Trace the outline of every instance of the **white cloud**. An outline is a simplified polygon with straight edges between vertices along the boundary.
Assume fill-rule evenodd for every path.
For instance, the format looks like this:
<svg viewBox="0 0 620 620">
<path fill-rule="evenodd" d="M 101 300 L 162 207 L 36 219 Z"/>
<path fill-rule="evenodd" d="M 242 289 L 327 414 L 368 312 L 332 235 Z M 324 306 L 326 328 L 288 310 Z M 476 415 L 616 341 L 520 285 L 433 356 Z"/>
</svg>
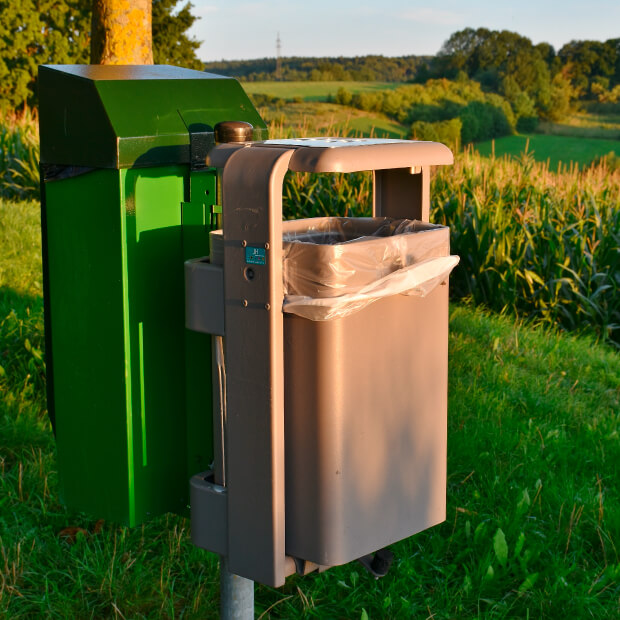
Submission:
<svg viewBox="0 0 620 620">
<path fill-rule="evenodd" d="M 463 20 L 462 15 L 451 11 L 424 7 L 423 7 L 402 12 L 399 16 L 400 18 L 418 23 L 449 26 L 458 24 Z"/>
</svg>

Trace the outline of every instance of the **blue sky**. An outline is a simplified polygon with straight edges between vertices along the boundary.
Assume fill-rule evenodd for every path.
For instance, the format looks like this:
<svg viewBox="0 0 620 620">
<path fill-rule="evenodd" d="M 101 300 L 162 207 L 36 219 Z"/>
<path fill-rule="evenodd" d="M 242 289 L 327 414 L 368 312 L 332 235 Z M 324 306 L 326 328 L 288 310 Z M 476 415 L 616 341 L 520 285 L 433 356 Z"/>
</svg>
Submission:
<svg viewBox="0 0 620 620">
<path fill-rule="evenodd" d="M 506 1 L 502 0 L 426 0 L 420 1 L 390 0 L 292 0 L 288 2 L 271 0 L 190 0 L 194 6 L 193 14 L 202 17 L 191 30 L 192 36 L 203 42 L 198 55 L 202 60 L 245 59 L 275 56 L 276 35 L 280 32 L 283 56 L 350 56 L 377 54 L 392 56 L 412 54 L 435 54 L 450 34 L 465 27 L 513 30 L 529 38 L 535 43 L 546 41 L 557 49 L 572 39 L 588 39 L 603 40 L 620 37 L 620 1 L 604 0 L 559 1 L 539 0 Z"/>
</svg>

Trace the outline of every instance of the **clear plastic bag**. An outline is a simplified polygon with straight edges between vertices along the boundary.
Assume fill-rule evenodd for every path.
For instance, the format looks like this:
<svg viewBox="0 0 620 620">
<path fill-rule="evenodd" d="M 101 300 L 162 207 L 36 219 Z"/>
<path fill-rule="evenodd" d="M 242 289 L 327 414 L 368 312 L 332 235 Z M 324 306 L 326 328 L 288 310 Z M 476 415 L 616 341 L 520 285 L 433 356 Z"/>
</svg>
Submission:
<svg viewBox="0 0 620 620">
<path fill-rule="evenodd" d="M 283 237 L 283 276 L 285 297 L 282 311 L 316 321 L 342 318 L 360 310 L 376 300 L 398 294 L 425 296 L 446 279 L 459 261 L 458 256 L 449 256 L 449 228 L 413 220 L 395 220 L 388 218 L 314 218 L 285 223 Z"/>
</svg>

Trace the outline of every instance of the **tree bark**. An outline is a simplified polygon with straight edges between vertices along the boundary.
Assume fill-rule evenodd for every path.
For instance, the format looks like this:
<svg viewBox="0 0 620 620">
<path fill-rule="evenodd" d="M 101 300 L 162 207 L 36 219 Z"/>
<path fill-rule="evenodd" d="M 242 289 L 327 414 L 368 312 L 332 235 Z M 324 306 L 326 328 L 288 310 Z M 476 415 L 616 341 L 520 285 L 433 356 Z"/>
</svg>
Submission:
<svg viewBox="0 0 620 620">
<path fill-rule="evenodd" d="M 92 13 L 91 64 L 132 65 L 153 64 L 152 41 L 152 0 L 93 0 L 92 7 Z"/>
</svg>

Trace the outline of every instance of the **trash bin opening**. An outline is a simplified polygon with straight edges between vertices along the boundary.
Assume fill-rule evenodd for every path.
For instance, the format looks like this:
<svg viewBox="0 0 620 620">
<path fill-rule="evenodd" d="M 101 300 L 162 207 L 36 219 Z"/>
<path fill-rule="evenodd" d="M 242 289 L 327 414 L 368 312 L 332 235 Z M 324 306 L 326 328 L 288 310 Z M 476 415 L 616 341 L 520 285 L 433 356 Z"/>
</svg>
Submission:
<svg viewBox="0 0 620 620">
<path fill-rule="evenodd" d="M 440 226 L 422 222 L 417 220 L 367 217 L 366 218 L 324 217 L 322 218 L 311 218 L 297 221 L 304 224 L 305 228 L 290 227 L 284 226 L 283 241 L 291 243 L 305 243 L 321 245 L 334 245 L 362 241 L 370 237 L 381 238 L 441 228 Z"/>
<path fill-rule="evenodd" d="M 314 218 L 287 223 L 283 235 L 283 278 L 285 297 L 282 311 L 309 319 L 323 321 L 349 316 L 381 298 L 402 294 L 424 297 L 446 280 L 459 259 L 449 255 L 449 231 L 447 227 L 414 220 L 382 218 Z"/>
</svg>

